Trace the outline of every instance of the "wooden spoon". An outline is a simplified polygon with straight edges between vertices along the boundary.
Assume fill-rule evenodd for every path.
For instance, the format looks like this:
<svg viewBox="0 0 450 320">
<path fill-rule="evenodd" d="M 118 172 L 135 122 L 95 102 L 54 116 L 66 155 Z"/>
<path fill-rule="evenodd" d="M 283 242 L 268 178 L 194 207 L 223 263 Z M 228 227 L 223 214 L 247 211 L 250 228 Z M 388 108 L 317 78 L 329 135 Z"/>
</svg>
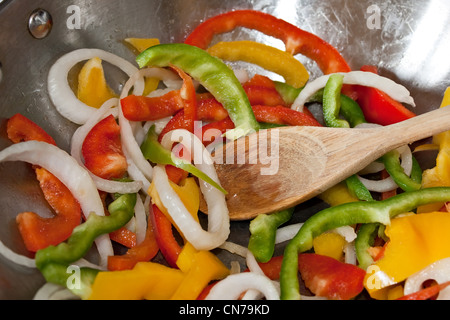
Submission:
<svg viewBox="0 0 450 320">
<path fill-rule="evenodd" d="M 231 220 L 242 220 L 254 218 L 259 214 L 270 213 L 291 207 L 312 198 L 361 170 L 386 153 L 398 147 L 450 130 L 450 107 L 445 107 L 420 115 L 399 123 L 383 127 L 352 129 L 320 127 L 284 127 L 260 131 L 225 145 L 214 154 L 218 176 L 222 185 L 228 191 L 227 202 Z M 204 202 L 200 210 L 207 212 Z M 263 148 L 265 142 L 268 148 Z"/>
</svg>

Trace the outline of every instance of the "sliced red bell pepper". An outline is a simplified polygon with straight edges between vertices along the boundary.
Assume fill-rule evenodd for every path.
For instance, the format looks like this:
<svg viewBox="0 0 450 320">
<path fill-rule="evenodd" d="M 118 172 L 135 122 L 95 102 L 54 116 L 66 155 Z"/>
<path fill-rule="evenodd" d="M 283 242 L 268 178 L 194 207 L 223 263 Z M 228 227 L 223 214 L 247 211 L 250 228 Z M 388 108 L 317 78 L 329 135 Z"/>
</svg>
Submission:
<svg viewBox="0 0 450 320">
<path fill-rule="evenodd" d="M 193 133 L 194 131 L 194 124 L 197 119 L 197 104 L 196 91 L 193 82 L 192 78 L 188 75 L 181 69 L 175 66 L 171 66 L 178 74 L 182 78 L 183 82 L 183 86 L 180 90 L 180 96 L 182 100 L 183 104 L 184 116 L 184 128 L 189 131 Z"/>
<path fill-rule="evenodd" d="M 86 168 L 96 175 L 104 179 L 122 178 L 126 172 L 128 167 L 127 162 L 122 149 L 120 138 L 120 128 L 112 114 L 96 124 L 88 134 L 85 139 L 82 146 L 82 153 Z"/>
<path fill-rule="evenodd" d="M 177 111 L 183 108 L 183 104 L 181 100 L 180 91 L 178 90 L 174 90 L 158 97 L 153 97 L 130 95 L 122 99 L 121 100 L 121 105 L 124 116 L 131 121 L 151 121 L 164 118 L 172 115 Z"/>
<path fill-rule="evenodd" d="M 8 137 L 12 142 L 17 143 L 19 142 L 33 140 L 45 142 L 55 145 L 57 144 L 52 137 L 44 130 L 38 125 L 26 117 L 20 114 L 16 114 L 7 120 L 7 133 Z"/>
<path fill-rule="evenodd" d="M 162 254 L 169 265 L 174 268 L 178 268 L 176 264 L 177 259 L 182 249 L 173 234 L 172 225 L 170 221 L 159 209 L 156 205 L 152 205 L 150 214 L 151 222 L 158 246 Z"/>
<path fill-rule="evenodd" d="M 263 12 L 250 10 L 234 10 L 208 19 L 197 26 L 185 40 L 186 44 L 194 45 L 206 50 L 215 35 L 228 32 L 238 27 L 242 27 L 257 30 L 267 35 L 272 36 L 281 40 L 285 43 L 286 51 L 294 55 L 300 53 L 317 62 L 320 69 L 326 74 L 337 72 L 349 72 L 351 70 L 346 61 L 334 47 L 322 39 L 315 35 L 305 31 L 285 21 Z"/>
<path fill-rule="evenodd" d="M 256 118 L 258 122 L 262 122 L 267 123 L 284 125 L 297 126 L 322 126 L 312 115 L 307 108 L 304 108 L 304 112 L 299 112 L 295 110 L 281 106 L 269 106 L 253 105 L 252 108 Z"/>
<path fill-rule="evenodd" d="M 326 297 L 330 299 L 341 300 L 348 300 L 353 298 L 363 291 L 364 287 L 363 283 L 366 272 L 357 266 L 341 262 L 333 258 L 313 253 L 305 253 L 299 255 L 299 269 L 301 276 L 304 281 L 307 288 L 316 295 Z"/>
<path fill-rule="evenodd" d="M 415 114 L 404 106 L 399 102 L 393 99 L 385 93 L 375 88 L 355 85 L 353 88 L 356 92 L 357 96 L 357 100 L 362 110 L 367 121 L 372 123 L 376 123 L 382 125 L 388 125 L 402 121 L 415 116 Z M 360 71 L 378 73 L 377 68 L 373 66 L 363 66 Z"/>
<path fill-rule="evenodd" d="M 152 220 L 149 215 L 147 229 L 145 238 L 142 242 L 135 246 L 127 250 L 127 252 L 123 255 L 116 255 L 108 257 L 108 270 L 130 270 L 139 262 L 149 261 L 155 257 L 159 250 L 152 224 Z"/>
<path fill-rule="evenodd" d="M 56 245 L 69 238 L 74 228 L 80 224 L 81 220 L 81 207 L 68 188 L 52 174 L 46 170 L 41 168 L 36 168 L 35 171 L 45 198 L 56 214 L 53 218 L 44 218 L 33 212 L 24 212 L 17 215 L 16 220 L 21 235 L 28 250 L 34 252 L 52 245 Z"/>
<path fill-rule="evenodd" d="M 265 76 L 256 74 L 250 80 L 243 84 L 243 87 L 249 99 L 251 105 L 257 105 L 276 106 L 281 105 L 286 106 L 285 102 L 277 90 L 272 80 Z"/>
<path fill-rule="evenodd" d="M 434 297 L 441 291 L 450 285 L 450 281 L 448 282 L 444 282 L 446 283 L 432 285 L 428 287 L 417 292 L 406 295 L 399 298 L 396 300 L 430 300 Z"/>
<path fill-rule="evenodd" d="M 48 246 L 57 244 L 65 240 L 71 235 L 73 228 L 80 224 L 81 220 L 81 208 L 78 202 L 64 184 L 46 169 L 34 166 L 37 178 L 40 183 L 40 187 L 46 200 L 50 205 L 56 214 L 51 218 L 44 218 L 33 212 L 24 212 L 19 214 L 16 219 L 20 233 L 29 251 L 35 252 Z M 16 114 L 7 121 L 7 134 L 9 139 L 15 143 L 33 140 L 41 141 L 56 145 L 54 139 L 44 130 L 38 125 L 26 117 L 20 114 Z"/>
</svg>

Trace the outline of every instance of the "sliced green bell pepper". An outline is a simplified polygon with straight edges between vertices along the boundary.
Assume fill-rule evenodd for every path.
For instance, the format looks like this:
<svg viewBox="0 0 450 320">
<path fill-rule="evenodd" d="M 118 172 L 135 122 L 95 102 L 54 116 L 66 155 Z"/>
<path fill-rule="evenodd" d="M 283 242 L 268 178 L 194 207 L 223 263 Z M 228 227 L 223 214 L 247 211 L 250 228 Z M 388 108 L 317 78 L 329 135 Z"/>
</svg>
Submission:
<svg viewBox="0 0 450 320">
<path fill-rule="evenodd" d="M 300 299 L 298 276 L 298 254 L 311 249 L 313 245 L 313 239 L 317 236 L 324 232 L 338 227 L 363 223 L 379 223 L 385 225 L 390 224 L 390 219 L 401 213 L 409 212 L 422 205 L 438 202 L 444 202 L 450 200 L 450 187 L 436 187 L 401 193 L 395 196 L 382 201 L 360 202 L 353 202 L 325 209 L 314 215 L 305 222 L 296 235 L 285 248 L 280 277 L 281 293 L 281 298 L 291 300 Z"/>
<path fill-rule="evenodd" d="M 139 55 L 136 60 L 140 67 L 149 66 L 166 67 L 174 65 L 183 70 L 202 85 L 225 107 L 236 128 L 226 133 L 226 137 L 233 140 L 259 130 L 259 125 L 253 113 L 249 100 L 242 86 L 231 69 L 221 60 L 212 56 L 204 50 L 194 46 L 180 43 L 174 44 L 163 44 L 150 47 Z"/>
<path fill-rule="evenodd" d="M 75 228 L 67 241 L 55 246 L 49 246 L 36 252 L 35 259 L 36 266 L 41 272 L 47 281 L 53 283 L 66 287 L 67 286 L 70 290 L 84 299 L 88 297 L 90 293 L 90 289 L 94 279 L 99 270 L 87 267 L 79 267 L 79 285 L 70 286 L 67 282 L 71 280 L 72 272 L 70 272 L 71 264 L 81 259 L 90 249 L 94 241 L 98 236 L 112 232 L 118 229 L 127 223 L 134 216 L 134 208 L 137 198 L 137 194 L 126 194 L 121 196 L 108 206 L 109 216 L 99 216 L 95 214 L 90 214 L 86 221 Z"/>
<path fill-rule="evenodd" d="M 227 194 L 227 191 L 207 175 L 193 165 L 189 162 L 183 159 L 176 157 L 171 151 L 164 148 L 158 141 L 158 136 L 155 130 L 154 124 L 149 130 L 147 134 L 146 138 L 141 146 L 142 153 L 146 159 L 156 164 L 167 165 L 171 165 L 184 170 L 192 174 L 213 186 L 225 194 Z"/>
<path fill-rule="evenodd" d="M 290 220 L 293 214 L 294 208 L 284 210 L 269 214 L 263 214 L 259 215 L 250 222 L 250 232 L 251 234 L 249 240 L 248 248 L 259 262 L 268 262 L 272 257 L 274 252 L 276 233 L 278 227 Z"/>
</svg>

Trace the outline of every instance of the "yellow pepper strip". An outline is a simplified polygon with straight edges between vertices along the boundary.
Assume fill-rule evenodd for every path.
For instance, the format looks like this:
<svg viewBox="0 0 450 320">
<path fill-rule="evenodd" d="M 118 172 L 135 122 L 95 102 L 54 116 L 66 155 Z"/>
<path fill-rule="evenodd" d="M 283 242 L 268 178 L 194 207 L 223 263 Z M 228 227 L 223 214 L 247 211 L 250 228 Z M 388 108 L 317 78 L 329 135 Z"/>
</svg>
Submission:
<svg viewBox="0 0 450 320">
<path fill-rule="evenodd" d="M 186 276 L 181 270 L 167 267 L 158 263 L 150 262 L 139 262 L 132 270 L 114 271 L 107 271 L 99 272 L 96 277 L 92 286 L 92 291 L 89 300 L 140 300 L 144 299 L 163 300 L 169 300 Z"/>
<path fill-rule="evenodd" d="M 200 202 L 200 191 L 195 179 L 191 177 L 184 180 L 180 186 L 170 181 L 169 182 L 171 186 L 180 198 L 186 208 L 191 214 L 197 222 L 199 221 L 198 217 L 198 213 Z M 152 203 L 156 205 L 166 216 L 170 221 L 174 224 L 167 210 L 162 203 L 153 182 L 152 182 L 147 192 L 150 195 Z"/>
<path fill-rule="evenodd" d="M 178 269 L 172 268 L 153 262 L 139 262 L 132 270 L 114 271 L 103 271 L 98 273 L 94 281 L 89 299 L 92 300 L 144 300 L 195 300 L 203 290 L 211 281 L 222 279 L 229 275 L 230 271 L 225 266 L 215 255 L 208 251 L 197 251 L 190 243 L 186 243 L 178 258 L 177 263 Z"/>
<path fill-rule="evenodd" d="M 344 238 L 340 235 L 336 233 L 332 232 L 325 232 L 313 239 L 313 244 L 314 252 L 318 254 L 328 256 L 340 261 L 342 260 L 343 256 L 343 252 L 346 242 Z"/>
<path fill-rule="evenodd" d="M 77 98 L 85 104 L 94 108 L 100 108 L 104 102 L 117 96 L 114 92 L 108 85 L 105 78 L 101 59 L 94 57 L 86 62 L 80 71 L 78 78 Z"/>
<path fill-rule="evenodd" d="M 173 300 L 195 300 L 203 290 L 211 281 L 223 279 L 230 274 L 229 270 L 213 253 L 204 250 L 198 251 L 189 243 L 186 243 L 177 260 L 177 265 L 186 275 L 184 279 L 171 298 Z"/>
<path fill-rule="evenodd" d="M 385 232 L 389 239 L 383 257 L 369 267 L 365 282 L 365 286 L 371 296 L 377 299 L 383 298 L 388 292 L 389 286 L 400 282 L 434 262 L 444 258 L 450 257 L 450 231 L 450 213 L 436 211 L 436 212 L 417 214 L 412 214 L 392 219 L 391 224 L 387 226 Z"/>
<path fill-rule="evenodd" d="M 439 147 L 439 152 L 436 159 L 436 166 L 430 169 L 424 170 L 422 180 L 422 187 L 424 188 L 442 186 L 450 186 L 450 130 L 442 133 L 438 134 L 433 137 L 433 144 L 440 146 Z M 421 213 L 439 210 L 443 206 L 442 202 L 419 207 L 416 212 Z M 446 89 L 440 108 L 450 105 L 450 87 Z"/>
<path fill-rule="evenodd" d="M 160 43 L 159 39 L 155 38 L 127 38 L 123 40 L 130 45 L 136 50 L 138 54 L 143 52 L 144 51 L 148 48 L 152 46 L 160 44 Z M 157 89 L 159 84 L 159 79 L 155 78 L 146 78 L 145 81 L 145 87 L 143 95 L 147 95 L 151 92 Z"/>
<path fill-rule="evenodd" d="M 344 203 L 360 201 L 357 198 L 351 195 L 345 183 L 340 183 L 330 188 L 322 193 L 318 196 L 320 199 L 326 203 L 331 206 L 336 206 Z"/>
<path fill-rule="evenodd" d="M 263 68 L 283 76 L 286 82 L 287 83 L 297 88 L 303 87 L 309 79 L 309 75 L 306 69 L 300 61 L 294 58 L 291 54 L 268 45 L 252 41 L 231 41 L 229 42 L 220 42 L 210 47 L 207 51 L 212 55 L 224 60 L 233 61 L 243 61 L 258 65 Z"/>
</svg>

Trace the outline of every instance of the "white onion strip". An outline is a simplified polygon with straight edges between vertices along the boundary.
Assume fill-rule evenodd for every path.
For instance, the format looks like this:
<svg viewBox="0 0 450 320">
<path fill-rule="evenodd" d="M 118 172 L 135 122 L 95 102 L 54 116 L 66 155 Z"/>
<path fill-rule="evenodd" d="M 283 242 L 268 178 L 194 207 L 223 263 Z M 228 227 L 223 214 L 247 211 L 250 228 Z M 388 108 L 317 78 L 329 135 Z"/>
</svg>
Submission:
<svg viewBox="0 0 450 320">
<path fill-rule="evenodd" d="M 353 71 L 346 73 L 336 73 L 344 76 L 343 81 L 344 84 L 368 86 L 369 87 L 373 87 L 382 91 L 389 95 L 392 98 L 402 103 L 406 103 L 412 106 L 415 106 L 414 100 L 411 96 L 409 91 L 403 86 L 390 79 L 371 72 L 357 71 Z M 329 74 L 320 77 L 308 83 L 299 94 L 292 105 L 291 108 L 298 111 L 302 111 L 304 106 L 312 96 L 314 94 L 320 89 L 324 88 L 329 78 L 333 74 Z"/>
<path fill-rule="evenodd" d="M 0 162 L 7 161 L 24 161 L 45 168 L 54 175 L 70 190 L 72 194 L 79 203 L 84 214 L 87 218 L 91 214 L 96 214 L 100 216 L 104 216 L 104 208 L 96 186 L 89 174 L 85 169 L 78 164 L 76 160 L 63 150 L 53 145 L 44 142 L 36 141 L 28 141 L 11 145 L 0 152 Z M 100 266 L 106 265 L 108 256 L 113 254 L 113 250 L 111 242 L 108 235 L 102 235 L 95 240 L 100 256 Z"/>
<path fill-rule="evenodd" d="M 34 268 L 36 267 L 35 262 L 35 260 L 33 259 L 17 253 L 13 251 L 9 248 L 1 241 L 0 242 L 0 254 L 6 258 L 10 261 L 16 264 L 30 268 Z"/>
<path fill-rule="evenodd" d="M 73 66 L 82 61 L 97 57 L 116 66 L 126 73 L 130 77 L 139 70 L 129 62 L 118 56 L 106 51 L 99 49 L 79 49 L 68 53 L 59 58 L 51 67 L 48 76 L 48 89 L 50 97 L 58 112 L 67 119 L 77 124 L 84 124 L 92 115 L 97 110 L 82 102 L 78 99 L 69 85 L 67 77 L 69 72 Z M 144 86 L 143 80 L 136 84 L 136 89 L 143 90 Z"/>
<path fill-rule="evenodd" d="M 199 183 L 201 191 L 205 199 L 208 209 L 208 231 L 203 230 L 201 226 L 195 221 L 168 183 L 167 175 L 163 169 L 159 167 L 158 174 L 154 171 L 155 186 L 162 201 L 175 223 L 188 240 L 198 249 L 210 250 L 219 246 L 225 242 L 230 232 L 230 223 L 229 214 L 224 194 L 216 188 L 199 178 Z M 161 141 L 163 147 L 171 151 L 172 143 L 179 143 L 186 147 L 193 158 L 193 162 L 196 167 L 220 185 L 220 182 L 216 172 L 212 158 L 200 139 L 189 131 L 182 129 L 179 129 L 168 132 Z"/>
<path fill-rule="evenodd" d="M 243 273 L 233 274 L 220 281 L 211 289 L 210 293 L 206 296 L 205 300 L 237 300 L 241 294 L 249 290 L 256 290 L 262 293 L 267 300 L 280 300 L 280 295 L 278 289 L 270 279 L 263 275 L 252 272 L 245 272 Z"/>
<path fill-rule="evenodd" d="M 82 146 L 86 137 L 95 125 L 100 121 L 111 114 L 115 116 L 117 115 L 118 108 L 116 108 L 119 102 L 117 98 L 112 98 L 104 103 L 85 124 L 79 127 L 72 136 L 71 145 L 71 155 L 75 158 L 79 165 L 85 168 L 90 174 L 98 189 L 110 193 L 118 192 L 123 194 L 128 193 L 136 193 L 141 189 L 143 184 L 141 181 L 125 182 L 104 179 L 90 172 L 85 166 L 82 159 Z"/>
<path fill-rule="evenodd" d="M 438 284 L 442 284 L 446 282 L 450 281 L 450 258 L 444 258 L 433 263 L 421 270 L 407 278 L 405 282 L 404 291 L 405 295 L 411 294 L 423 289 L 422 284 L 427 280 L 435 280 Z M 438 294 L 437 300 L 446 300 L 450 299 L 450 287 L 447 287 Z"/>
<path fill-rule="evenodd" d="M 132 122 L 125 118 L 121 106 L 119 109 L 119 123 L 121 130 L 122 145 L 125 152 L 148 180 L 152 180 L 152 168 L 149 162 L 144 158 L 139 145 L 135 137 L 133 127 L 141 124 L 136 122 Z M 172 72 L 162 68 L 148 68 L 139 70 L 131 76 L 124 86 L 120 98 L 121 100 L 129 95 L 131 89 L 133 88 L 133 94 L 138 95 L 142 95 L 143 91 L 143 88 L 137 87 L 136 83 L 146 77 L 157 78 L 163 80 L 169 80 L 180 79 Z"/>
</svg>

